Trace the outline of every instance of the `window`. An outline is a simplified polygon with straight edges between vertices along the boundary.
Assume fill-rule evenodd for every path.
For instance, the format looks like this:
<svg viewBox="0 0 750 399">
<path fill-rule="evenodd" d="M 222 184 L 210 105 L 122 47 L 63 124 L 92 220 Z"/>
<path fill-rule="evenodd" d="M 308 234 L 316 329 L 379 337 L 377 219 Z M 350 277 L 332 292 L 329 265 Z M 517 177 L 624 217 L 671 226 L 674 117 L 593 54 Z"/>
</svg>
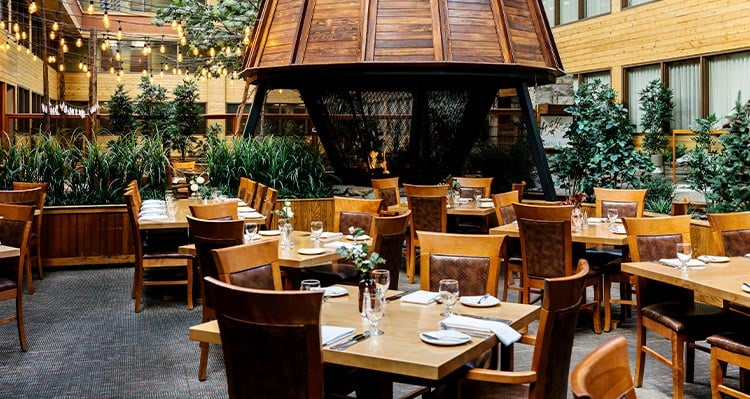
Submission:
<svg viewBox="0 0 750 399">
<path fill-rule="evenodd" d="M 550 26 L 554 26 L 577 21 L 586 18 L 609 13 L 611 12 L 611 0 L 543 0 L 544 9 Z"/>
<path fill-rule="evenodd" d="M 585 17 L 587 18 L 599 15 L 606 14 L 610 13 L 611 4 L 611 0 L 587 0 L 586 2 Z"/>
<path fill-rule="evenodd" d="M 607 85 L 611 86 L 611 80 L 610 71 L 601 71 L 597 72 L 594 72 L 582 74 L 580 76 L 580 83 L 586 83 L 593 82 L 598 80 Z"/>
<path fill-rule="evenodd" d="M 723 125 L 728 122 L 725 117 L 731 113 L 739 96 L 741 96 L 740 101 L 744 103 L 750 98 L 750 63 L 750 52 L 737 53 L 712 57 L 708 59 L 708 114 L 714 113 Z"/>
<path fill-rule="evenodd" d="M 660 78 L 660 67 L 658 64 L 643 67 L 631 68 L 626 71 L 627 81 L 627 88 L 626 105 L 629 111 L 630 119 L 635 126 L 636 131 L 643 131 L 642 127 L 640 123 L 642 113 L 639 107 L 640 92 L 652 81 Z"/>
<path fill-rule="evenodd" d="M 696 58 L 692 60 L 682 61 L 668 64 L 668 85 L 671 89 L 673 93 L 674 108 L 673 113 L 673 121 L 672 125 L 673 129 L 690 129 L 694 119 L 700 117 L 701 113 L 700 67 L 699 62 Z"/>
<path fill-rule="evenodd" d="M 623 8 L 628 7 L 634 6 L 647 3 L 657 1 L 655 0 L 624 0 L 623 3 Z"/>
</svg>

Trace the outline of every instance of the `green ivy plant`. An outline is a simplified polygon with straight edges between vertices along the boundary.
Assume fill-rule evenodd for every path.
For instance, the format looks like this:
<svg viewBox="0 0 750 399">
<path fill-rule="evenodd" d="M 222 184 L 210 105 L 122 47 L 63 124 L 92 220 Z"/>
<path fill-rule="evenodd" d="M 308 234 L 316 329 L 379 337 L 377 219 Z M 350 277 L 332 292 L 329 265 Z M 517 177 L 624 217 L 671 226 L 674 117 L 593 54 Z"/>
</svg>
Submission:
<svg viewBox="0 0 750 399">
<path fill-rule="evenodd" d="M 673 111 L 674 107 L 673 96 L 671 89 L 665 87 L 661 80 L 656 79 L 651 81 L 639 94 L 639 108 L 643 111 L 641 122 L 645 135 L 642 147 L 651 154 L 658 154 L 665 149 L 668 142 L 668 138 L 671 131 L 671 124 L 673 117 Z"/>
<path fill-rule="evenodd" d="M 551 157 L 551 171 L 556 175 L 559 185 L 570 194 L 577 192 L 584 192 L 592 199 L 593 187 L 622 188 L 639 186 L 642 173 L 653 171 L 653 166 L 645 153 L 636 150 L 632 138 L 633 126 L 630 122 L 627 109 L 621 104 L 616 102 L 617 93 L 600 80 L 582 84 L 574 95 L 574 105 L 565 109 L 574 119 L 564 136 L 570 141 L 568 146 L 555 148 L 558 152 Z"/>
<path fill-rule="evenodd" d="M 723 149 L 716 157 L 715 161 L 716 169 L 721 171 L 711 180 L 712 192 L 715 200 L 712 211 L 721 212 L 737 212 L 750 210 L 750 102 L 742 103 L 738 95 L 733 113 L 728 116 L 729 121 L 728 132 L 720 137 L 718 141 Z"/>
</svg>

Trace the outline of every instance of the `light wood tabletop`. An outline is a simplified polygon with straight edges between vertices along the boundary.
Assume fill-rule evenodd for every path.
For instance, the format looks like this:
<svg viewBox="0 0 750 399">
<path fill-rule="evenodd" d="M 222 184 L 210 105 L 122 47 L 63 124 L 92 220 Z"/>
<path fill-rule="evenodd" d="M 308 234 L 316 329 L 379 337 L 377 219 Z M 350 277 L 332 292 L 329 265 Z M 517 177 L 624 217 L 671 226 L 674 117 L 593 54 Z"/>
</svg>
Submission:
<svg viewBox="0 0 750 399">
<path fill-rule="evenodd" d="M 20 256 L 20 249 L 18 248 L 12 247 L 10 246 L 0 245 L 0 258 L 7 258 Z"/>
<path fill-rule="evenodd" d="M 419 332 L 439 330 L 438 322 L 444 318 L 440 314 L 445 308 L 435 303 L 425 305 L 405 303 L 395 299 L 386 305 L 386 315 L 378 326 L 385 334 L 366 339 L 342 351 L 323 348 L 323 358 L 325 363 L 349 366 L 434 381 L 440 380 L 486 351 L 494 347 L 500 341 L 493 335 L 485 339 L 473 337 L 469 343 L 453 346 L 438 346 L 427 344 L 420 339 Z M 358 333 L 368 329 L 368 322 L 360 316 L 357 309 L 358 288 L 347 286 L 348 295 L 327 299 L 323 304 L 321 324 L 356 328 Z M 539 317 L 540 310 L 538 306 L 503 302 L 498 306 L 487 308 L 471 308 L 458 303 L 453 310 L 458 313 L 495 317 L 512 320 L 510 325 L 517 329 L 523 328 Z M 189 336 L 190 340 L 221 344 L 218 325 L 215 320 L 190 327 Z M 390 290 L 387 295 L 398 292 Z"/>
<path fill-rule="evenodd" d="M 602 245 L 608 245 L 627 246 L 627 235 L 614 233 L 611 231 L 608 223 L 589 223 L 589 226 L 583 226 L 580 232 L 572 232 L 572 242 Z M 513 237 L 519 237 L 519 231 L 516 222 L 504 225 L 495 227 L 489 229 L 490 234 L 507 235 Z"/>
<path fill-rule="evenodd" d="M 187 199 L 174 200 L 175 208 L 175 216 L 174 220 L 152 221 L 140 221 L 139 226 L 140 230 L 159 229 L 184 228 L 188 228 L 188 224 L 186 216 L 191 214 L 190 213 L 189 205 L 192 203 Z M 245 218 L 245 222 L 253 222 L 261 224 L 265 222 L 265 217 L 261 216 L 259 217 Z"/>
<path fill-rule="evenodd" d="M 708 263 L 704 269 L 692 269 L 688 271 L 687 276 L 683 276 L 679 269 L 654 262 L 628 262 L 622 263 L 622 270 L 635 275 L 693 290 L 696 294 L 700 294 L 704 298 L 716 298 L 719 305 L 723 302 L 736 303 L 745 306 L 750 306 L 750 293 L 742 291 L 742 282 L 750 283 L 750 259 L 741 257 L 732 257 L 728 263 Z"/>
</svg>

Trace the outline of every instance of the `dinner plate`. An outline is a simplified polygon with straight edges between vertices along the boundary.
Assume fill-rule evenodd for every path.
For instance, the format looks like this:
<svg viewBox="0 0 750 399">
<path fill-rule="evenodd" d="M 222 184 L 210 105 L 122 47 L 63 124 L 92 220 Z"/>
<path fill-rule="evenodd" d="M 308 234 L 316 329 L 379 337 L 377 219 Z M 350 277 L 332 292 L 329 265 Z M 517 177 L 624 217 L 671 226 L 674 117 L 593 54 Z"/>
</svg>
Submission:
<svg viewBox="0 0 750 399">
<path fill-rule="evenodd" d="M 325 252 L 325 248 L 301 248 L 297 250 L 299 254 L 308 255 L 314 255 L 321 254 Z"/>
<path fill-rule="evenodd" d="M 730 258 L 725 256 L 702 255 L 697 257 L 697 259 L 702 261 L 706 263 L 725 263 L 730 261 Z"/>
<path fill-rule="evenodd" d="M 491 202 L 479 202 L 478 205 L 481 208 L 490 208 L 494 207 L 494 204 Z"/>
<path fill-rule="evenodd" d="M 442 346 L 451 346 L 465 344 L 471 340 L 470 336 L 461 332 L 453 330 L 437 330 L 435 331 L 431 331 L 420 333 L 420 339 L 425 342 L 430 344 Z"/>
<path fill-rule="evenodd" d="M 492 202 L 494 201 L 490 198 L 480 198 L 479 201 L 482 202 Z"/>
<path fill-rule="evenodd" d="M 264 236 L 273 236 L 280 235 L 280 231 L 278 230 L 262 230 L 258 232 L 259 235 Z"/>
<path fill-rule="evenodd" d="M 330 286 L 324 288 L 324 296 L 331 297 L 335 297 L 342 296 L 348 294 L 348 292 L 346 288 L 338 286 Z"/>
<path fill-rule="evenodd" d="M 363 234 L 358 237 L 358 240 L 369 240 L 371 237 L 369 235 Z M 345 235 L 344 237 L 349 240 L 354 240 L 353 235 L 349 234 L 350 235 Z"/>
<path fill-rule="evenodd" d="M 481 298 L 483 298 L 483 294 L 478 296 L 462 296 L 458 299 L 462 305 L 473 307 L 489 307 L 496 306 L 500 304 L 500 300 L 494 296 L 490 296 L 484 299 L 479 303 Z"/>
<path fill-rule="evenodd" d="M 618 234 L 623 235 L 627 234 L 627 233 L 624 227 L 620 226 L 616 226 L 615 230 L 611 231 L 615 234 Z"/>
<path fill-rule="evenodd" d="M 746 292 L 750 293 L 750 287 L 746 284 L 743 283 L 741 286 L 741 289 L 745 292 Z"/>
</svg>

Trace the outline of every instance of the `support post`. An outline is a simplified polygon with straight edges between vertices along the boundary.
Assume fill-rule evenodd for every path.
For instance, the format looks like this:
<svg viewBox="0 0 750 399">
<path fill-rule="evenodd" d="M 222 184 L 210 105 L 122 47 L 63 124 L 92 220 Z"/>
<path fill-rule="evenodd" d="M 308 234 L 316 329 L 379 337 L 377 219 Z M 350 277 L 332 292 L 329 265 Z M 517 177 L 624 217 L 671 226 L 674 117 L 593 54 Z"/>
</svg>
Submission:
<svg viewBox="0 0 750 399">
<path fill-rule="evenodd" d="M 529 93 L 527 83 L 521 81 L 516 88 L 517 93 L 523 113 L 524 123 L 526 127 L 530 150 L 537 167 L 537 172 L 543 191 L 545 200 L 550 201 L 556 201 L 557 197 L 549 169 L 549 167 L 535 116 L 533 114 L 533 107 Z"/>
<path fill-rule="evenodd" d="M 267 85 L 263 83 L 258 83 L 248 116 L 248 118 L 244 129 L 243 136 L 244 138 L 248 138 L 255 133 L 256 128 L 261 115 L 268 89 Z"/>
</svg>

